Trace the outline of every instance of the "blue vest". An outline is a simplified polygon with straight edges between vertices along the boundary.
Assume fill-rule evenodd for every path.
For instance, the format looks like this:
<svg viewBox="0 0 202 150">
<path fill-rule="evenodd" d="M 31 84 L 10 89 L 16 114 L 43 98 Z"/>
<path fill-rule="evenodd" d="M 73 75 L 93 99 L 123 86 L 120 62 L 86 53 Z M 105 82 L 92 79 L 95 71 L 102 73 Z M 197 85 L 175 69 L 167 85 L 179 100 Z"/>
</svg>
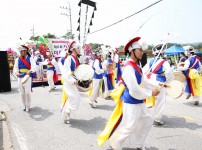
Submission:
<svg viewBox="0 0 202 150">
<path fill-rule="evenodd" d="M 165 82 L 166 81 L 166 77 L 162 75 L 160 75 L 164 73 L 163 69 L 163 65 L 161 65 L 157 70 L 155 73 L 156 75 L 156 80 L 161 82 Z M 155 58 L 152 58 L 149 64 L 149 68 L 151 68 L 152 64 L 153 65 Z M 156 62 L 155 63 L 160 59 L 161 58 L 157 58 Z M 152 71 L 153 70 L 149 71 L 152 72 Z"/>
<path fill-rule="evenodd" d="M 54 70 L 56 68 L 52 65 L 48 64 L 47 66 L 47 70 Z M 53 58 L 50 58 L 50 60 L 51 62 Z"/>
<path fill-rule="evenodd" d="M 18 60 L 18 64 L 19 72 L 21 75 L 20 74 L 19 78 L 23 78 L 26 74 L 26 72 L 22 72 L 19 70 L 24 69 L 28 69 L 29 71 L 29 68 L 24 64 L 20 58 Z M 26 60 L 29 64 L 31 64 L 30 61 L 30 56 L 28 56 L 27 55 Z"/>
<path fill-rule="evenodd" d="M 39 64 L 38 62 L 42 62 L 42 58 L 41 57 L 37 57 L 37 60 L 36 65 L 40 65 Z"/>
<path fill-rule="evenodd" d="M 121 101 L 122 99 L 125 103 L 134 104 L 140 104 L 144 102 L 144 100 L 140 100 L 136 99 L 129 94 L 129 90 L 126 86 L 126 88 L 123 93 L 121 97 Z M 137 82 L 140 86 L 141 83 L 142 75 L 138 73 L 139 72 L 134 69 L 135 75 L 137 79 Z"/>
<path fill-rule="evenodd" d="M 189 68 L 193 66 L 195 60 L 196 58 L 197 62 L 193 68 L 191 69 L 198 69 L 200 66 L 199 62 L 196 57 L 196 56 L 189 58 L 190 63 Z M 188 76 L 189 70 L 189 69 L 185 71 L 185 75 Z"/>
<path fill-rule="evenodd" d="M 64 65 L 65 60 L 66 59 L 62 57 L 61 60 L 62 65 Z"/>
<path fill-rule="evenodd" d="M 71 60 L 71 67 L 70 65 L 71 71 L 75 71 L 76 65 L 76 64 L 73 59 L 72 57 Z"/>
<path fill-rule="evenodd" d="M 93 63 L 93 67 L 92 67 L 94 71 L 94 75 L 93 78 L 96 79 L 102 79 L 103 78 L 103 74 L 101 73 L 102 74 L 97 74 L 95 71 L 94 65 L 95 61 Z M 100 69 L 102 69 L 102 66 L 100 62 L 99 65 Z"/>
</svg>

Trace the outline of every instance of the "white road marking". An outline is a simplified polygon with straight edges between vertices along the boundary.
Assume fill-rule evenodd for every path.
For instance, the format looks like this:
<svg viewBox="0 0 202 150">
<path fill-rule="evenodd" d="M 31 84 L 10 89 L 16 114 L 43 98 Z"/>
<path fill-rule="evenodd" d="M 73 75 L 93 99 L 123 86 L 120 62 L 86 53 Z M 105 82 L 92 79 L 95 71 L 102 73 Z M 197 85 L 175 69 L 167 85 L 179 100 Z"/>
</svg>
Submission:
<svg viewBox="0 0 202 150">
<path fill-rule="evenodd" d="M 22 129 L 21 131 L 18 126 L 16 124 L 12 123 L 12 127 L 15 134 L 18 142 L 20 146 L 21 150 L 28 150 L 26 143 L 27 140 L 25 135 Z"/>
</svg>

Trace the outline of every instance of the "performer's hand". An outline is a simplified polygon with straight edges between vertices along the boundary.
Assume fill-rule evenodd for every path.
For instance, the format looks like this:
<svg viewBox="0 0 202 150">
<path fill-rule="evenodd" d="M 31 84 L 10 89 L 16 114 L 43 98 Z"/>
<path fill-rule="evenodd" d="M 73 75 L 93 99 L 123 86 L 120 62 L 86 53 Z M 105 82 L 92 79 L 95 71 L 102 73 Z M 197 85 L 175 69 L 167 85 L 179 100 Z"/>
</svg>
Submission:
<svg viewBox="0 0 202 150">
<path fill-rule="evenodd" d="M 176 66 L 178 65 L 174 66 L 174 70 L 175 69 L 179 68 Z"/>
<path fill-rule="evenodd" d="M 159 81 L 159 85 L 165 87 L 170 87 L 170 85 L 166 83 L 160 82 Z"/>
<path fill-rule="evenodd" d="M 157 96 L 158 95 L 160 91 L 156 89 L 154 90 L 152 90 L 152 96 Z"/>
<path fill-rule="evenodd" d="M 20 75 L 19 71 L 17 74 L 16 72 L 16 76 L 19 77 Z"/>
<path fill-rule="evenodd" d="M 30 75 L 31 71 L 30 69 L 27 73 L 27 75 Z"/>
<path fill-rule="evenodd" d="M 78 83 L 78 81 L 76 79 L 73 84 L 73 85 L 77 85 Z"/>
</svg>

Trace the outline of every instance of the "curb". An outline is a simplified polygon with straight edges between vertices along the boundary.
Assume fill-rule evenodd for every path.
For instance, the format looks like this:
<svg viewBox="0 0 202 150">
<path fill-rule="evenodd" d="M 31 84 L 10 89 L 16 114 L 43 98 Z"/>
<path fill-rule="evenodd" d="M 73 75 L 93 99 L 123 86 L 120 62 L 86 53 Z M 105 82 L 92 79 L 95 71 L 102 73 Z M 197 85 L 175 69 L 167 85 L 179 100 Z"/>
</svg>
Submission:
<svg viewBox="0 0 202 150">
<path fill-rule="evenodd" d="M 1 108 L 0 113 L 0 125 L 1 123 L 0 132 L 2 133 L 2 137 L 1 136 L 0 134 L 0 139 L 2 138 L 2 142 L 3 145 L 0 145 L 0 150 L 14 150 L 12 143 L 10 132 L 9 128 L 9 124 L 7 120 L 7 117 L 5 112 L 11 109 L 8 107 L 9 106 L 3 103 L 0 103 L 1 105 L 0 110 Z"/>
</svg>

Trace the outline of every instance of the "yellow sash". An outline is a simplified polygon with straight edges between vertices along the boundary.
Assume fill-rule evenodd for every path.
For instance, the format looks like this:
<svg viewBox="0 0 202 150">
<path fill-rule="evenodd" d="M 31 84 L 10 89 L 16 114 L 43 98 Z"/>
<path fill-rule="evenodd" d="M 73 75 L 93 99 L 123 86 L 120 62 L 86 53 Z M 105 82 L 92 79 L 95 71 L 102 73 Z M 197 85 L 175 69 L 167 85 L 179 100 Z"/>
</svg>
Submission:
<svg viewBox="0 0 202 150">
<path fill-rule="evenodd" d="M 20 72 L 25 73 L 26 73 L 30 70 L 28 69 L 20 69 Z"/>
<path fill-rule="evenodd" d="M 124 85 L 120 85 L 119 87 L 112 91 L 110 95 L 114 100 L 116 104 L 116 106 L 110 117 L 110 118 L 107 123 L 104 130 L 99 134 L 97 141 L 98 141 L 98 145 L 101 146 L 108 140 L 111 134 L 112 133 L 115 126 L 119 120 L 122 115 L 122 101 L 120 99 L 121 96 L 126 87 Z"/>
<path fill-rule="evenodd" d="M 67 102 L 68 98 L 64 88 L 63 86 L 62 94 L 62 98 L 61 111 L 62 111 L 64 107 L 66 102 Z M 64 86 L 64 81 L 61 77 L 61 82 Z"/>
<path fill-rule="evenodd" d="M 193 89 L 194 95 L 195 96 L 201 96 L 202 94 L 201 81 L 202 83 L 200 75 L 197 73 L 196 73 L 194 69 L 191 69 L 190 68 L 189 73 L 188 75 L 191 80 L 191 85 Z"/>
<path fill-rule="evenodd" d="M 53 67 L 53 65 L 47 65 L 47 68 L 49 68 Z"/>
</svg>

